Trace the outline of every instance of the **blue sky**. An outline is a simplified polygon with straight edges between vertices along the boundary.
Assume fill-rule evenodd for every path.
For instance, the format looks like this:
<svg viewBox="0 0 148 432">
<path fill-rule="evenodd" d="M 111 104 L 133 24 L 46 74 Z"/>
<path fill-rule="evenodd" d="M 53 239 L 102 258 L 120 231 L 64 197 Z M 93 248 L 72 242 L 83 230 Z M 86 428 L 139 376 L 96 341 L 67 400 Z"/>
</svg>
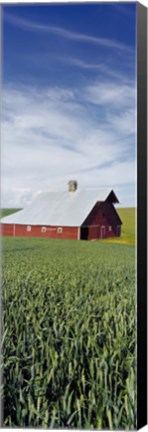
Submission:
<svg viewBox="0 0 148 432">
<path fill-rule="evenodd" d="M 69 178 L 77 179 L 80 188 L 113 188 L 118 196 L 122 206 L 134 206 L 136 201 L 136 36 L 136 3 L 120 3 L 112 3 L 35 5 L 3 5 L 2 21 L 3 27 L 3 48 L 2 115 L 2 205 L 6 207 L 25 206 L 41 191 L 54 190 L 66 190 Z"/>
</svg>

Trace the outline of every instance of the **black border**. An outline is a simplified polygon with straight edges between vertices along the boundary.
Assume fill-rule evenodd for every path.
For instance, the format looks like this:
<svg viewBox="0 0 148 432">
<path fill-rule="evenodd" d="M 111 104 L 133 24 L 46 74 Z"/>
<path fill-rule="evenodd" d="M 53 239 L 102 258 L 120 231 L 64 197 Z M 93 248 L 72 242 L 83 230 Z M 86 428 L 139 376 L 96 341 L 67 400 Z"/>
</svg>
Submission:
<svg viewBox="0 0 148 432">
<path fill-rule="evenodd" d="M 137 162 L 138 186 L 137 205 L 137 429 L 139 429 L 147 424 L 147 8 L 141 4 L 137 2 Z"/>
</svg>

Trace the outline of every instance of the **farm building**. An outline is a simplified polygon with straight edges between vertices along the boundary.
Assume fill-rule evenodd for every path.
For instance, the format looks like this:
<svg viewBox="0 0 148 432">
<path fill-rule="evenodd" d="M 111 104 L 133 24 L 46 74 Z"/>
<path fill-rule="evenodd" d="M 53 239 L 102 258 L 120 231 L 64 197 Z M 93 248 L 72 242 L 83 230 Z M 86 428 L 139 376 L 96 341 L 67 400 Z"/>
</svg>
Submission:
<svg viewBox="0 0 148 432">
<path fill-rule="evenodd" d="M 90 190 L 79 190 L 75 179 L 68 182 L 68 190 L 64 192 L 50 192 L 42 193 L 29 205 L 24 209 L 17 212 L 2 219 L 1 228 L 2 235 L 7 236 L 16 236 L 39 237 L 87 240 L 100 239 L 119 236 L 121 235 L 121 225 L 122 223 L 114 207 L 114 204 L 119 202 L 113 190 Z"/>
</svg>

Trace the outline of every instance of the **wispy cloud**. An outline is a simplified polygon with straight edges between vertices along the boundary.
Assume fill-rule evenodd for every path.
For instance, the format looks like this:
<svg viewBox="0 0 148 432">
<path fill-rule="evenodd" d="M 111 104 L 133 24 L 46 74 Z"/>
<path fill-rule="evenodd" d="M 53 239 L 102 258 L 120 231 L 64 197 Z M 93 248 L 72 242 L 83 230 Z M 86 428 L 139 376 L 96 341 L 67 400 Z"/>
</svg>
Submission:
<svg viewBox="0 0 148 432">
<path fill-rule="evenodd" d="M 110 81 L 88 85 L 77 89 L 63 88 L 57 87 L 37 90 L 36 88 L 7 86 L 3 93 L 2 152 L 2 188 L 4 205 L 11 205 L 24 206 L 39 190 L 60 189 L 65 189 L 67 182 L 71 176 L 76 177 L 81 187 L 102 187 L 109 186 L 113 188 L 135 183 L 135 145 L 136 121 L 134 107 L 134 84 L 130 81 L 125 84 L 121 82 L 113 85 Z M 122 191 L 120 198 L 122 202 Z"/>
<path fill-rule="evenodd" d="M 105 48 L 121 50 L 122 51 L 131 52 L 131 48 L 125 44 L 122 43 L 112 39 L 103 38 L 81 33 L 77 33 L 69 30 L 65 28 L 59 27 L 60 26 L 47 25 L 40 23 L 34 22 L 30 20 L 26 20 L 20 17 L 12 15 L 5 13 L 5 19 L 10 23 L 15 26 L 25 29 L 29 31 L 33 31 L 45 33 L 51 33 L 55 35 L 55 36 L 59 36 L 67 39 L 76 41 L 80 42 L 93 44 L 101 46 Z"/>
<path fill-rule="evenodd" d="M 135 88 L 129 80 L 126 84 L 126 82 L 122 82 L 122 83 L 118 81 L 116 82 L 97 82 L 97 81 L 92 85 L 88 86 L 86 89 L 86 97 L 90 102 L 95 104 L 98 105 L 106 105 L 110 106 L 110 105 L 115 108 L 119 111 L 119 109 L 129 106 L 134 107 L 136 93 L 136 89 Z"/>
<path fill-rule="evenodd" d="M 97 60 L 95 58 L 95 62 L 91 60 L 84 60 L 79 58 L 71 57 L 53 58 L 53 61 L 58 61 L 68 63 L 75 67 L 76 67 L 81 70 L 87 71 L 90 73 L 94 72 L 95 75 L 100 76 L 105 79 L 109 80 L 110 78 L 110 84 L 111 82 L 121 83 L 121 81 L 126 84 L 127 77 L 126 76 L 126 72 L 130 73 L 130 68 L 133 63 L 133 59 L 132 55 L 129 55 L 127 61 L 127 53 L 124 53 L 124 57 L 123 54 L 122 52 L 122 60 L 121 58 L 117 61 L 117 65 L 114 58 L 114 61 L 112 61 L 112 58 L 107 58 L 105 62 L 104 63 L 104 58 Z M 129 82 L 129 77 L 128 79 L 128 84 Z"/>
</svg>

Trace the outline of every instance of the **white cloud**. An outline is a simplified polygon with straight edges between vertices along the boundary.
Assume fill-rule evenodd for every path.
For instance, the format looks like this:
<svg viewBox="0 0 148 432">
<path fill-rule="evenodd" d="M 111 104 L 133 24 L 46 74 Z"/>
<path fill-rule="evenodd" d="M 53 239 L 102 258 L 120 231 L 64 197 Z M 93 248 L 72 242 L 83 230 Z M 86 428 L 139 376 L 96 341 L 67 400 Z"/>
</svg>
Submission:
<svg viewBox="0 0 148 432">
<path fill-rule="evenodd" d="M 3 206 L 17 206 L 21 207 L 31 200 L 34 195 L 40 191 L 55 189 L 66 189 L 68 180 L 72 177 L 76 177 L 80 187 L 98 187 L 108 186 L 113 188 L 135 183 L 135 168 L 134 155 L 135 147 L 134 134 L 135 130 L 134 101 L 135 88 L 132 82 L 116 84 L 103 83 L 94 84 L 84 88 L 72 90 L 67 88 L 50 88 L 38 91 L 34 88 L 24 87 L 16 89 L 9 86 L 3 92 L 2 152 L 2 186 Z"/>
<path fill-rule="evenodd" d="M 116 114 L 109 114 L 108 117 L 108 121 L 112 124 L 112 128 L 117 132 L 119 131 L 120 134 L 124 134 L 126 130 L 126 132 L 127 136 L 129 134 L 136 134 L 137 126 L 136 115 L 136 107 L 135 105 L 135 109 L 130 109 L 123 111 L 120 115 L 120 116 Z M 134 146 L 134 141 L 133 144 Z"/>
<path fill-rule="evenodd" d="M 86 97 L 90 102 L 95 104 L 98 105 L 104 105 L 110 107 L 110 105 L 118 110 L 122 108 L 123 109 L 130 106 L 133 108 L 135 105 L 135 89 L 132 82 L 127 83 L 123 81 L 123 82 L 118 81 L 116 82 L 110 82 L 106 81 L 108 82 L 97 82 L 93 85 L 87 87 L 86 92 Z"/>
</svg>

